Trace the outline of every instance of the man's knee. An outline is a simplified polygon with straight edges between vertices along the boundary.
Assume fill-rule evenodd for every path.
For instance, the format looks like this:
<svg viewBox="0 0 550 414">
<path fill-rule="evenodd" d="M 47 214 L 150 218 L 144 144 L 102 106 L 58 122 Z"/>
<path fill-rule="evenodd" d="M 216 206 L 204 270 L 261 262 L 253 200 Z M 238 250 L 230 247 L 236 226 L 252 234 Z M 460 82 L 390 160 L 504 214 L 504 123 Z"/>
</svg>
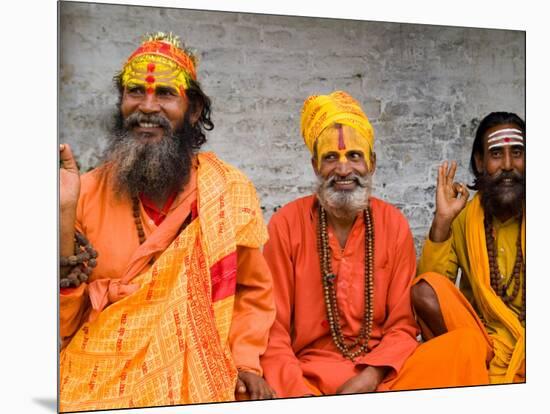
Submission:
<svg viewBox="0 0 550 414">
<path fill-rule="evenodd" d="M 435 292 L 431 286 L 426 281 L 422 280 L 411 287 L 411 298 L 412 304 L 416 312 L 420 315 L 436 314 L 440 314 L 441 312 L 440 306 Z"/>
</svg>

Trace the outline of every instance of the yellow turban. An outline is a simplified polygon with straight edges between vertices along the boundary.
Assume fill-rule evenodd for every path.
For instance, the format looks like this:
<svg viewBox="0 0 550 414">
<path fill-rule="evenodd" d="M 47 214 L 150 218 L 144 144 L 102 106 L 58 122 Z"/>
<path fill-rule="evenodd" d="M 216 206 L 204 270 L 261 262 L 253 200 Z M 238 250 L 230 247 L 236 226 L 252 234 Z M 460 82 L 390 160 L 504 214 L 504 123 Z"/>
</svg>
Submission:
<svg viewBox="0 0 550 414">
<path fill-rule="evenodd" d="M 313 155 L 315 142 L 324 129 L 336 123 L 349 126 L 355 129 L 367 142 L 369 152 L 373 152 L 374 142 L 374 131 L 367 117 L 362 110 L 359 104 L 355 99 L 345 92 L 341 91 L 336 91 L 328 95 L 313 95 L 306 99 L 303 106 L 301 118 L 301 133 L 308 148 Z M 364 154 L 368 159 L 369 154 Z"/>
</svg>

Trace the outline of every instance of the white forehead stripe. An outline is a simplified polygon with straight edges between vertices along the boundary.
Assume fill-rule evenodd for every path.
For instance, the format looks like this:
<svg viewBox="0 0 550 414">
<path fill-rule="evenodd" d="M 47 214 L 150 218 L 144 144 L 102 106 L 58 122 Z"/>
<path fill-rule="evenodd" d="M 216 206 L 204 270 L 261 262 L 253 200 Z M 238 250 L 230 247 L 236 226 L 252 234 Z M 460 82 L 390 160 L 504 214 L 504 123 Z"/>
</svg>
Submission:
<svg viewBox="0 0 550 414">
<path fill-rule="evenodd" d="M 506 129 L 501 129 L 494 132 L 489 135 L 488 134 L 488 138 L 492 138 L 494 136 L 498 134 L 503 134 L 514 133 L 522 135 L 522 131 L 517 129 L 512 128 L 508 128 Z"/>
<path fill-rule="evenodd" d="M 511 141 L 507 142 L 498 142 L 489 146 L 488 148 L 489 150 L 493 148 L 505 146 L 524 146 L 523 142 L 519 141 Z"/>
<path fill-rule="evenodd" d="M 504 139 L 515 140 L 517 140 L 523 142 L 523 137 L 522 135 L 514 134 L 503 134 L 501 135 L 495 136 L 491 138 L 489 138 L 487 142 L 490 143 Z"/>
</svg>

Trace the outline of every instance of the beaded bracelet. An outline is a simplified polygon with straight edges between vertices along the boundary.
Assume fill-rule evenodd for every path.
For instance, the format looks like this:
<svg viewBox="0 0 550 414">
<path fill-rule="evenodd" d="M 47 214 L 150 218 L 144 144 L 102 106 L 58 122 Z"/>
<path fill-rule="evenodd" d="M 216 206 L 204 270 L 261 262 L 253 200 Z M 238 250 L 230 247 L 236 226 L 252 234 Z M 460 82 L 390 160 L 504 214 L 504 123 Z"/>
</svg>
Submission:
<svg viewBox="0 0 550 414">
<path fill-rule="evenodd" d="M 92 246 L 85 236 L 78 232 L 75 232 L 75 254 L 67 257 L 60 257 L 60 266 L 71 266 L 72 268 L 70 272 L 65 276 L 60 276 L 60 288 L 74 287 L 78 287 L 82 282 L 86 282 L 93 269 L 97 264 L 98 253 Z"/>
</svg>

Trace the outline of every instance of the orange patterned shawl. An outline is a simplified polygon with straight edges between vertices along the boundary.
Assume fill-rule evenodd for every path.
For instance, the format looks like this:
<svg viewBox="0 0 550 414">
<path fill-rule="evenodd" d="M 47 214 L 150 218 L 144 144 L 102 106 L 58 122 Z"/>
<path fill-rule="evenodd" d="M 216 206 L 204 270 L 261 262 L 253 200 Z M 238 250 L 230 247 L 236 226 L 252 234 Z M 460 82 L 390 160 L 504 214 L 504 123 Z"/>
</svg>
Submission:
<svg viewBox="0 0 550 414">
<path fill-rule="evenodd" d="M 137 291 L 112 304 L 101 312 L 95 320 L 83 324 L 60 356 L 60 411 L 74 411 L 152 406 L 233 400 L 237 372 L 233 362 L 227 338 L 232 317 L 236 280 L 236 246 L 259 247 L 266 241 L 267 236 L 254 187 L 239 171 L 220 161 L 211 152 L 198 155 L 198 205 L 199 217 L 190 223 L 170 245 L 149 270 L 131 281 L 140 285 Z"/>
</svg>

